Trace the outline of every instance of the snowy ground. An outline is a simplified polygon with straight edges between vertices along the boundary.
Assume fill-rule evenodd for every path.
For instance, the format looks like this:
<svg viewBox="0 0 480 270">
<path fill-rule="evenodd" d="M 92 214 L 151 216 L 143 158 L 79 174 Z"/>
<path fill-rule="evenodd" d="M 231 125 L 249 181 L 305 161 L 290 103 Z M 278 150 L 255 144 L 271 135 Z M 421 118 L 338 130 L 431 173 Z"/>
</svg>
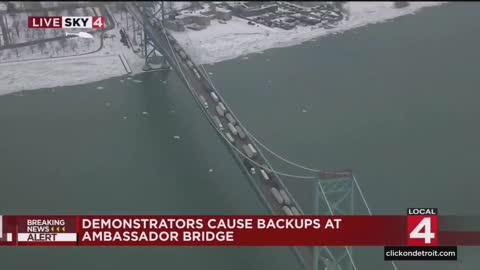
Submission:
<svg viewBox="0 0 480 270">
<path fill-rule="evenodd" d="M 198 63 L 205 64 L 210 64 L 235 58 L 244 55 L 263 51 L 270 48 L 292 46 L 322 36 L 341 32 L 370 24 L 382 22 L 396 17 L 413 14 L 423 8 L 440 5 L 447 2 L 410 2 L 409 6 L 399 9 L 394 7 L 392 2 L 347 2 L 346 7 L 349 11 L 349 20 L 343 21 L 333 29 L 325 29 L 314 27 L 303 27 L 290 30 L 274 29 L 262 25 L 256 26 L 248 25 L 244 20 L 237 18 L 227 22 L 227 24 L 221 24 L 216 21 L 212 21 L 212 25 L 206 29 L 199 31 L 173 32 L 174 36 L 184 45 L 186 50 Z"/>
<path fill-rule="evenodd" d="M 100 38 L 97 34 L 95 41 L 90 44 L 88 40 L 79 39 L 74 47 L 67 44 L 65 51 L 59 46 L 57 41 L 46 44 L 46 48 L 51 48 L 51 50 L 45 49 L 41 52 L 37 44 L 33 51 L 28 47 L 19 48 L 19 54 L 23 57 L 24 61 L 11 62 L 20 59 L 16 57 L 16 49 L 11 49 L 0 51 L 0 95 L 26 90 L 30 90 L 70 85 L 75 85 L 102 80 L 128 74 L 120 59 L 119 55 L 123 55 L 126 59 L 133 73 L 140 73 L 142 69 L 144 60 L 132 51 L 120 43 L 119 27 L 107 32 L 110 34 L 115 34 L 116 38 L 106 38 L 104 41 L 104 46 L 102 50 L 95 52 L 99 47 Z M 87 53 L 93 51 L 93 53 L 77 56 L 74 55 Z M 50 58 L 67 55 L 66 57 Z"/>
<path fill-rule="evenodd" d="M 270 48 L 295 45 L 327 34 L 338 33 L 369 24 L 382 22 L 397 17 L 414 13 L 423 8 L 442 4 L 442 2 L 411 2 L 408 7 L 398 9 L 393 7 L 393 2 L 350 2 L 346 4 L 350 12 L 349 20 L 341 22 L 335 29 L 324 29 L 305 27 L 287 31 L 260 26 L 247 25 L 246 21 L 236 18 L 223 25 L 213 20 L 211 26 L 204 30 L 183 32 L 174 34 L 198 63 L 213 63 L 235 58 L 244 55 L 263 51 Z M 3 63 L 0 59 L 0 95 L 18 91 L 77 84 L 92 82 L 127 74 L 118 55 L 123 54 L 127 60 L 134 73 L 140 73 L 143 65 L 143 59 L 119 42 L 120 35 L 117 28 L 109 32 L 116 35 L 116 39 L 106 39 L 104 48 L 100 51 L 92 54 L 63 58 L 25 61 L 16 63 Z M 28 58 L 26 52 L 23 56 Z"/>
<path fill-rule="evenodd" d="M 71 56 L 89 53 L 94 51 L 100 48 L 100 37 L 97 33 L 96 39 L 76 39 L 72 38 L 68 39 L 63 39 L 60 41 L 54 41 L 16 48 L 0 50 L 0 63 L 10 62 L 22 60 L 26 60 L 46 58 Z"/>
<path fill-rule="evenodd" d="M 143 65 L 143 60 L 120 43 L 118 38 L 114 40 L 110 39 L 105 40 L 104 49 L 98 52 L 81 56 L 61 57 L 62 58 L 48 59 L 29 60 L 18 62 L 0 63 L 0 95 L 25 90 L 29 90 L 69 85 L 74 85 L 97 81 L 118 76 L 126 75 L 127 73 L 118 55 L 123 54 L 134 72 L 139 73 Z"/>
</svg>

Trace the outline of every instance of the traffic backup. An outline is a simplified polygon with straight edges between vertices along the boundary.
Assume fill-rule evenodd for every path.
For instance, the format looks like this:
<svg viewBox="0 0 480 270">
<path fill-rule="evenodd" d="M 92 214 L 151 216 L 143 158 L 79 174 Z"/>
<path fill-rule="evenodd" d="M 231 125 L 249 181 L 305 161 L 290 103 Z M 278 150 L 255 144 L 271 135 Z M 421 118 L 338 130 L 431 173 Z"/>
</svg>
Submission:
<svg viewBox="0 0 480 270">
<path fill-rule="evenodd" d="M 235 118 L 233 114 L 221 99 L 217 93 L 215 88 L 210 86 L 207 73 L 199 73 L 200 68 L 196 66 L 171 34 L 166 31 L 163 27 L 157 24 L 155 26 L 161 29 L 169 44 L 178 55 L 178 59 L 183 60 L 186 65 L 196 78 L 203 84 L 207 91 L 208 95 L 195 95 L 199 102 L 202 108 L 206 110 L 207 115 L 211 115 L 211 120 L 219 132 L 229 145 L 242 155 L 241 161 L 245 167 L 253 177 L 260 178 L 260 185 L 267 185 L 266 193 L 272 198 L 272 202 L 278 203 L 282 212 L 289 216 L 298 216 L 302 215 L 301 210 L 299 210 L 284 187 L 282 187 L 274 177 L 273 171 L 265 164 L 259 166 L 256 162 L 262 159 L 261 155 L 252 142 L 247 137 L 247 132 Z M 214 112 L 208 113 L 207 108 L 212 108 Z M 257 174 L 257 165 L 259 168 L 260 174 Z"/>
</svg>

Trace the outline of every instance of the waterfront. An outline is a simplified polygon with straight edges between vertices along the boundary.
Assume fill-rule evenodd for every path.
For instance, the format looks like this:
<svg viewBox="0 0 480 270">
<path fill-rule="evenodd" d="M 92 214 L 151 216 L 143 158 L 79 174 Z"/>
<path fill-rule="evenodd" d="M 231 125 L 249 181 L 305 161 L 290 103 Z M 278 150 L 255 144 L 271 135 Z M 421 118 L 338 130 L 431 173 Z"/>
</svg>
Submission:
<svg viewBox="0 0 480 270">
<path fill-rule="evenodd" d="M 479 214 L 471 206 L 479 203 L 475 173 L 479 147 L 476 141 L 480 132 L 475 123 L 479 115 L 477 86 L 480 82 L 475 73 L 479 40 L 476 19 L 480 5 L 472 3 L 450 5 L 423 11 L 418 15 L 399 18 L 392 22 L 370 26 L 294 47 L 270 50 L 261 55 L 251 55 L 248 60 L 237 59 L 208 67 L 227 101 L 253 134 L 275 150 L 312 167 L 353 167 L 374 210 L 377 214 L 404 214 L 405 208 L 425 205 L 437 207 L 445 214 Z M 26 92 L 21 95 L 0 96 L 0 156 L 2 187 L 0 202 L 4 207 L 3 214 L 259 214 L 266 212 L 224 146 L 202 115 L 185 88 L 172 73 L 166 85 L 159 74 L 149 73 L 134 78 L 144 82 L 117 78 L 86 85 Z M 73 269 L 112 269 L 150 268 L 155 264 L 174 269 L 197 267 L 203 269 L 300 269 L 287 248 L 197 249 L 86 249 L 6 249 L 0 257 L 5 264 L 20 270 L 28 267 L 55 268 L 74 260 Z M 400 269 L 476 269 L 473 253 L 479 249 L 461 249 L 461 263 L 402 263 Z M 380 249 L 359 251 L 360 266 L 386 269 Z M 295 194 L 310 192 L 307 185 L 295 185 Z M 455 25 L 449 20 L 452 16 L 457 20 Z"/>
</svg>

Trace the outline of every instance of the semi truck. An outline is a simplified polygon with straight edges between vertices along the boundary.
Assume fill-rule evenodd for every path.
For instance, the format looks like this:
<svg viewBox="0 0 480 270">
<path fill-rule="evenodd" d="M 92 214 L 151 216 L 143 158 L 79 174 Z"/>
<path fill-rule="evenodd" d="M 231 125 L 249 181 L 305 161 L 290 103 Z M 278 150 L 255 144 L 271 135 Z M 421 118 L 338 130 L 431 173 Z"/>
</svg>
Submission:
<svg viewBox="0 0 480 270">
<path fill-rule="evenodd" d="M 228 121 L 233 125 L 237 124 L 236 123 L 236 121 L 230 113 L 226 113 L 226 114 L 225 116 Z"/>
<path fill-rule="evenodd" d="M 219 102 L 218 105 L 225 111 L 227 111 L 227 109 L 223 103 Z"/>
<path fill-rule="evenodd" d="M 212 118 L 215 123 L 220 130 L 223 130 L 223 126 L 219 118 L 217 117 L 219 116 L 213 116 Z"/>
<path fill-rule="evenodd" d="M 238 133 L 234 126 L 230 123 L 227 124 L 227 125 L 230 131 L 233 135 L 237 135 Z"/>
<path fill-rule="evenodd" d="M 265 170 L 261 169 L 260 170 L 261 174 L 263 178 L 267 181 L 271 179 L 269 177 Z"/>
<path fill-rule="evenodd" d="M 227 138 L 230 143 L 234 143 L 235 141 L 235 140 L 232 135 L 228 132 L 225 133 L 225 134 Z"/>
<path fill-rule="evenodd" d="M 219 98 L 218 97 L 214 92 L 210 92 L 210 95 L 215 102 L 219 102 Z"/>
<path fill-rule="evenodd" d="M 225 113 L 225 111 L 221 109 L 221 107 L 217 105 L 216 107 L 216 111 L 218 114 L 218 115 L 223 117 Z"/>
<path fill-rule="evenodd" d="M 283 206 L 282 209 L 285 213 L 286 214 L 289 216 L 293 216 L 294 214 L 291 209 L 287 206 Z"/>
<path fill-rule="evenodd" d="M 249 159 L 250 157 L 250 159 L 255 157 L 255 154 L 248 145 L 243 145 L 243 149 L 246 154 Z"/>
<path fill-rule="evenodd" d="M 302 215 L 301 214 L 294 205 L 293 207 L 292 205 L 291 209 L 294 215 L 298 216 Z"/>
<path fill-rule="evenodd" d="M 208 104 L 205 98 L 201 95 L 200 94 L 199 99 L 200 101 L 203 106 L 207 109 L 208 109 Z"/>
<path fill-rule="evenodd" d="M 187 57 L 184 51 L 180 51 L 179 53 L 182 59 L 185 60 L 187 59 Z"/>
<path fill-rule="evenodd" d="M 280 194 L 283 198 L 286 205 L 291 205 L 292 203 L 291 199 L 290 198 L 286 192 L 286 191 L 282 189 L 278 192 L 280 192 Z"/>
<path fill-rule="evenodd" d="M 274 187 L 273 186 L 270 190 L 272 194 L 275 198 L 279 204 L 283 204 L 284 201 L 282 196 L 280 194 L 278 190 Z"/>
<path fill-rule="evenodd" d="M 245 139 L 246 137 L 246 135 L 242 128 L 238 125 L 236 127 L 238 134 L 238 135 L 241 139 Z"/>
</svg>

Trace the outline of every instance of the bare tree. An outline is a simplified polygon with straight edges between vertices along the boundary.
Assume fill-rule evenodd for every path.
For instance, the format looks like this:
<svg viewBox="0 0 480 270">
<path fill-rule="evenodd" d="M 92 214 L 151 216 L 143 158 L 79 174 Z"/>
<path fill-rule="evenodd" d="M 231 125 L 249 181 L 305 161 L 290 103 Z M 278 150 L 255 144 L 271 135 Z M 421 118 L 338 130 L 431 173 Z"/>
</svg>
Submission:
<svg viewBox="0 0 480 270">
<path fill-rule="evenodd" d="M 132 20 L 133 26 L 133 44 L 135 45 L 137 44 L 136 39 L 136 29 L 135 20 Z"/>
<path fill-rule="evenodd" d="M 14 34 L 13 36 L 10 30 L 9 30 L 7 35 L 10 37 L 10 42 L 11 44 L 15 44 L 17 40 L 16 36 Z"/>
<path fill-rule="evenodd" d="M 59 42 L 62 48 L 63 53 L 65 53 L 65 49 L 67 44 L 67 38 L 64 38 L 59 41 Z"/>
<path fill-rule="evenodd" d="M 30 30 L 26 30 L 25 33 L 25 37 L 28 41 L 29 39 L 30 41 L 31 35 L 32 34 Z"/>
<path fill-rule="evenodd" d="M 89 39 L 87 41 L 87 46 L 89 50 L 91 49 L 93 42 L 93 40 Z"/>
<path fill-rule="evenodd" d="M 60 48 L 59 46 L 55 46 L 54 51 L 55 49 L 55 53 L 58 57 L 59 54 Z"/>
<path fill-rule="evenodd" d="M 39 46 L 38 44 L 41 53 L 44 54 L 44 49 L 45 51 L 46 46 L 45 42 L 41 42 L 40 44 L 39 42 Z"/>
<path fill-rule="evenodd" d="M 14 27 L 18 38 L 19 36 L 20 38 L 19 23 L 16 19 L 13 23 L 13 27 Z"/>
<path fill-rule="evenodd" d="M 40 38 L 40 39 L 44 39 L 46 34 L 46 33 L 45 29 L 40 29 L 43 31 L 39 31 L 38 34 Z"/>
<path fill-rule="evenodd" d="M 77 53 L 78 47 L 78 43 L 72 40 L 72 42 L 70 48 L 73 49 L 74 52 Z"/>
</svg>

